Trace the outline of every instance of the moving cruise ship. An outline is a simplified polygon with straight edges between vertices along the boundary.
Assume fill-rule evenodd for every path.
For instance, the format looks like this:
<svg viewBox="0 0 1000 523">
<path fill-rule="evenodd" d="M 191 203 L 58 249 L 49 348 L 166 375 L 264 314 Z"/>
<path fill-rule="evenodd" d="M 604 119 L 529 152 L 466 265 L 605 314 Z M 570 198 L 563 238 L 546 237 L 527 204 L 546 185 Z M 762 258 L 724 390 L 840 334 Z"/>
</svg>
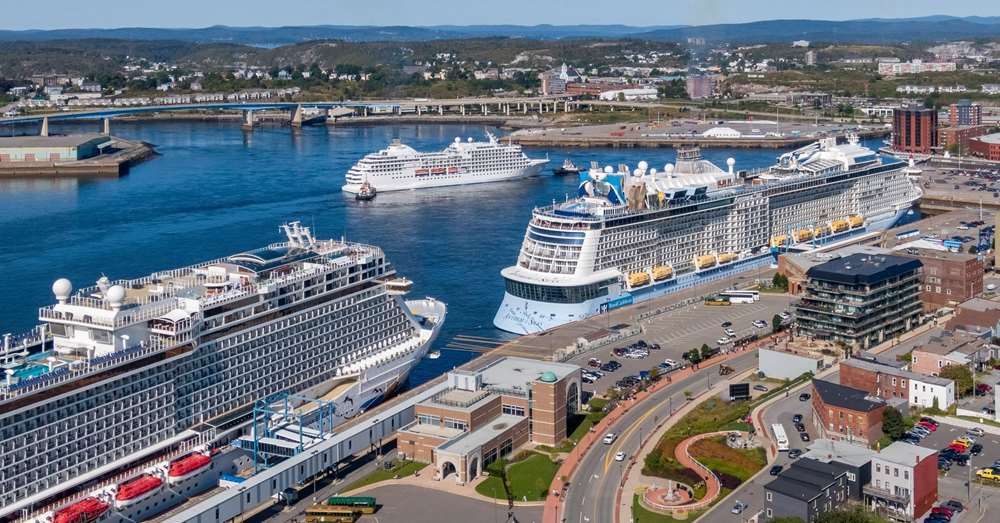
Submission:
<svg viewBox="0 0 1000 523">
<path fill-rule="evenodd" d="M 659 173 L 642 161 L 633 172 L 623 165 L 616 171 L 610 167 L 581 173 L 577 198 L 562 203 L 534 209 L 516 264 L 501 271 L 507 289 L 493 323 L 500 329 L 521 334 L 538 332 L 688 286 L 723 273 L 769 263 L 778 249 L 808 249 L 858 233 L 885 230 L 907 212 L 922 192 L 904 170 L 905 164 L 893 158 L 883 159 L 852 136 L 842 145 L 831 137 L 782 155 L 777 165 L 763 171 L 734 173 L 732 157 L 727 172 L 701 158 L 697 149 L 679 150 L 677 162 Z"/>
<path fill-rule="evenodd" d="M 515 179 L 537 175 L 549 160 L 528 158 L 518 145 L 500 143 L 493 134 L 487 133 L 488 142 L 475 142 L 471 137 L 464 143 L 459 137 L 443 151 L 430 153 L 419 152 L 395 139 L 387 148 L 367 155 L 360 160 L 348 171 L 342 191 L 357 194 L 365 182 L 379 192 L 482 183 Z"/>
<path fill-rule="evenodd" d="M 115 281 L 103 277 L 94 285 L 74 292 L 70 281 L 61 278 L 51 286 L 57 303 L 40 309 L 41 324 L 33 336 L 4 337 L 5 376 L 0 379 L 0 520 L 26 511 L 44 511 L 32 520 L 77 522 L 109 517 L 131 521 L 146 519 L 215 484 L 222 472 L 236 471 L 233 459 L 215 455 L 212 451 L 246 431 L 256 402 L 284 394 L 291 398 L 321 398 L 328 417 L 319 421 L 331 427 L 366 410 L 401 384 L 435 339 L 448 311 L 443 303 L 430 298 L 403 301 L 413 282 L 397 276 L 382 250 L 375 246 L 315 239 L 309 229 L 295 222 L 281 226 L 288 241 L 183 268 L 161 271 L 139 279 Z"/>
</svg>

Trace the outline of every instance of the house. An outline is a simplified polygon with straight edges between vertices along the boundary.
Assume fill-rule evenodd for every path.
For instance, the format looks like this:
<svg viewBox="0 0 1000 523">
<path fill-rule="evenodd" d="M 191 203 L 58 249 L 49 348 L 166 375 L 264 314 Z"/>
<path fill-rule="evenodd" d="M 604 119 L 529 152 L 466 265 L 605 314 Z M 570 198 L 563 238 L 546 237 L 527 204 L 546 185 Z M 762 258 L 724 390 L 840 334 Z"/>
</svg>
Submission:
<svg viewBox="0 0 1000 523">
<path fill-rule="evenodd" d="M 966 366 L 975 371 L 983 370 L 984 366 L 988 365 L 989 360 L 997 355 L 996 347 L 992 345 L 989 331 L 972 332 L 968 331 L 945 331 L 931 339 L 925 344 L 914 349 L 911 353 L 911 370 L 918 373 L 936 376 L 940 373 L 941 369 L 949 365 L 957 365 Z"/>
<path fill-rule="evenodd" d="M 581 376 L 578 366 L 512 357 L 498 359 L 479 371 L 455 370 L 447 374 L 448 388 L 415 405 L 415 420 L 399 430 L 397 437 L 398 452 L 401 457 L 433 463 L 437 480 L 454 475 L 456 482 L 463 484 L 481 475 L 483 470 L 494 461 L 508 456 L 528 442 L 555 446 L 567 437 L 567 417 L 577 411 L 580 402 Z"/>
<path fill-rule="evenodd" d="M 875 361 L 855 357 L 844 360 L 840 363 L 840 384 L 863 390 L 875 396 L 891 402 L 895 399 L 905 399 L 911 406 L 932 407 L 947 409 L 955 402 L 955 388 L 953 380 L 920 374 Z"/>
<path fill-rule="evenodd" d="M 820 515 L 840 509 L 849 498 L 850 492 L 847 478 L 848 467 L 831 462 L 827 463 L 815 460 L 800 459 L 795 461 L 775 479 L 765 485 L 765 499 L 764 506 L 766 519 L 789 517 L 796 517 L 807 523 L 813 523 Z"/>
<path fill-rule="evenodd" d="M 884 400 L 870 396 L 867 391 L 853 388 L 827 381 L 815 379 L 812 382 L 814 393 L 812 397 L 813 419 L 816 429 L 824 438 L 868 445 L 878 440 L 882 435 L 882 418 L 886 405 Z"/>
<path fill-rule="evenodd" d="M 877 452 L 865 446 L 829 439 L 822 438 L 814 440 L 807 448 L 800 458 L 829 463 L 835 463 L 846 468 L 850 499 L 859 501 L 863 499 L 863 487 L 871 481 L 871 461 Z"/>
<path fill-rule="evenodd" d="M 902 442 L 896 442 L 883 449 L 872 458 L 871 471 L 872 481 L 862 489 L 866 506 L 874 510 L 884 517 L 911 521 L 930 510 L 937 498 L 938 492 L 938 484 L 937 451 L 916 445 L 912 445 Z"/>
<path fill-rule="evenodd" d="M 1000 302 L 979 298 L 972 298 L 961 303 L 956 307 L 954 316 L 946 323 L 946 328 L 950 330 L 975 328 L 972 330 L 985 329 L 991 331 L 991 335 L 995 337 L 1000 330 Z"/>
</svg>

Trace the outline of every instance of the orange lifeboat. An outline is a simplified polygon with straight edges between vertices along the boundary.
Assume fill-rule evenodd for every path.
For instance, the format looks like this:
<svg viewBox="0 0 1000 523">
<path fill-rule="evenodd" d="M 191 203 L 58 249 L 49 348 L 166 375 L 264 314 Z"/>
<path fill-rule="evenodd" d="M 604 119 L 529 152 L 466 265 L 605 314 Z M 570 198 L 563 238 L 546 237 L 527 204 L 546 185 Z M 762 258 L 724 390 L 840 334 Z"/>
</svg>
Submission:
<svg viewBox="0 0 1000 523">
<path fill-rule="evenodd" d="M 149 474 L 145 474 L 118 485 L 118 491 L 115 497 L 117 507 L 119 508 L 133 504 L 147 498 L 159 490 L 163 484 L 163 480 L 159 477 Z"/>
<path fill-rule="evenodd" d="M 192 453 L 170 462 L 168 473 L 168 480 L 171 484 L 176 483 L 193 476 L 201 472 L 211 466 L 212 458 L 200 453 Z"/>
<path fill-rule="evenodd" d="M 53 523 L 89 523 L 95 521 L 109 509 L 109 504 L 95 497 L 88 497 L 59 510 L 54 513 L 53 519 Z"/>
</svg>

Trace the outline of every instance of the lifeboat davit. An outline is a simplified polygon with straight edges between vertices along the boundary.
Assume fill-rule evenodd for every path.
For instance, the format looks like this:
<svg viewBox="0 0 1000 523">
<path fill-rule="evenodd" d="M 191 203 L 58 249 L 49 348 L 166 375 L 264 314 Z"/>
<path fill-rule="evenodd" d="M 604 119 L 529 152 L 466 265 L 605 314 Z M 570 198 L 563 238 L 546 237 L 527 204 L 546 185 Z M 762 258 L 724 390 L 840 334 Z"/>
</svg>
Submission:
<svg viewBox="0 0 1000 523">
<path fill-rule="evenodd" d="M 630 287 L 634 288 L 643 286 L 648 284 L 650 280 L 649 274 L 643 271 L 638 272 L 633 272 L 629 274 L 628 279 Z"/>
<path fill-rule="evenodd" d="M 199 453 L 192 453 L 170 462 L 168 474 L 168 482 L 172 484 L 182 481 L 196 475 L 205 470 L 211 465 L 212 460 L 209 456 Z"/>
<path fill-rule="evenodd" d="M 652 271 L 654 281 L 660 281 L 665 280 L 671 278 L 673 274 L 673 269 L 669 266 L 655 266 Z"/>
<path fill-rule="evenodd" d="M 87 497 L 55 512 L 53 516 L 53 523 L 89 523 L 95 521 L 109 509 L 109 504 L 95 497 Z"/>
<path fill-rule="evenodd" d="M 147 498 L 159 491 L 163 484 L 163 480 L 159 477 L 149 474 L 145 474 L 120 484 L 115 499 L 115 504 L 119 508 L 131 505 Z"/>
</svg>

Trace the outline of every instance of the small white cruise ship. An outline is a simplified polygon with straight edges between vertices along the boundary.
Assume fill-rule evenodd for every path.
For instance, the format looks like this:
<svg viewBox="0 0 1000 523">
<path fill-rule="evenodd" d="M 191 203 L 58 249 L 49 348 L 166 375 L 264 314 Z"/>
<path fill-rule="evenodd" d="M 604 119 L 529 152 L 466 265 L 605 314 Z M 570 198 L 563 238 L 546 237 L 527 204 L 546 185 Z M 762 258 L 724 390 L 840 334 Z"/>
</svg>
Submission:
<svg viewBox="0 0 1000 523">
<path fill-rule="evenodd" d="M 780 250 L 808 250 L 858 234 L 887 229 L 903 216 L 921 195 L 919 185 L 910 177 L 904 163 L 892 157 L 883 158 L 851 137 L 843 145 L 830 137 L 782 155 L 776 166 L 760 171 L 734 172 L 731 157 L 726 171 L 701 158 L 698 149 L 681 149 L 675 162 L 659 172 L 642 161 L 634 171 L 624 165 L 581 172 L 578 196 L 565 202 L 534 209 L 516 263 L 502 270 L 506 291 L 493 323 L 500 329 L 520 334 L 538 332 L 743 270 L 771 263 Z"/>
<path fill-rule="evenodd" d="M 309 228 L 294 222 L 281 226 L 288 240 L 187 267 L 160 271 L 140 278 L 114 281 L 102 276 L 95 285 L 76 290 L 68 279 L 59 279 L 51 286 L 56 303 L 39 310 L 41 325 L 29 335 L 3 337 L 4 375 L 0 379 L 0 520 L 26 514 L 26 522 L 75 523 L 82 521 L 139 521 L 153 517 L 190 497 L 218 485 L 221 472 L 233 469 L 236 451 L 217 453 L 255 421 L 257 405 L 281 399 L 298 412 L 299 438 L 268 434 L 273 448 L 299 449 L 303 433 L 320 434 L 361 413 L 394 391 L 427 353 L 446 317 L 446 304 L 433 299 L 403 300 L 413 283 L 398 276 L 382 250 L 375 246 L 314 238 Z"/>
<path fill-rule="evenodd" d="M 519 145 L 500 143 L 493 134 L 487 133 L 488 140 L 484 142 L 474 141 L 471 137 L 465 142 L 456 137 L 454 142 L 440 152 L 420 152 L 396 139 L 386 148 L 363 157 L 346 173 L 346 184 L 341 188 L 344 192 L 355 194 L 360 192 L 364 184 L 380 192 L 384 192 L 502 181 L 534 176 L 548 163 L 548 159 L 531 159 L 524 154 Z"/>
</svg>

